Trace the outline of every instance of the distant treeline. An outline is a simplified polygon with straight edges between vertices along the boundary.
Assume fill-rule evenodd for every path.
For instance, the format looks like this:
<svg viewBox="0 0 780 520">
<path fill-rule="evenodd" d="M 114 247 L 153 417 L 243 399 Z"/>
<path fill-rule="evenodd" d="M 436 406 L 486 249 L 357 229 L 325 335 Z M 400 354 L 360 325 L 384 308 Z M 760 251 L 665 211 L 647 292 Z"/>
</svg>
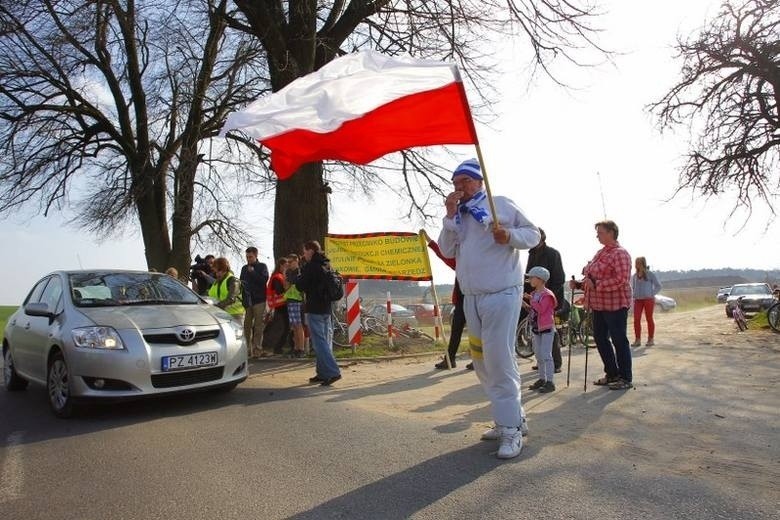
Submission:
<svg viewBox="0 0 780 520">
<path fill-rule="evenodd" d="M 739 283 L 760 282 L 772 284 L 780 283 L 780 270 L 735 269 L 731 268 L 721 268 L 719 269 L 707 269 L 680 271 L 654 271 L 656 275 L 663 285 L 668 288 L 681 287 L 715 287 L 728 286 Z"/>
</svg>

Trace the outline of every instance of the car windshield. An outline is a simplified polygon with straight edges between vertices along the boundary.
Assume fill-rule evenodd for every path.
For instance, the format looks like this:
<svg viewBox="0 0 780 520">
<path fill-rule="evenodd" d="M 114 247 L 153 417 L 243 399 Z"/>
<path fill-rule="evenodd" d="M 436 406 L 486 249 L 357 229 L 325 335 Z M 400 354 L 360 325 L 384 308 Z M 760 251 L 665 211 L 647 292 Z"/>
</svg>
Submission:
<svg viewBox="0 0 780 520">
<path fill-rule="evenodd" d="M 734 286 L 730 292 L 730 296 L 744 295 L 753 294 L 763 294 L 770 295 L 771 292 L 768 286 L 763 284 L 758 285 Z"/>
<path fill-rule="evenodd" d="M 129 305 L 192 304 L 197 304 L 203 301 L 188 288 L 170 276 L 157 273 L 133 272 L 83 272 L 70 274 L 69 279 L 71 294 L 75 305 L 81 307 L 95 307 Z"/>
</svg>

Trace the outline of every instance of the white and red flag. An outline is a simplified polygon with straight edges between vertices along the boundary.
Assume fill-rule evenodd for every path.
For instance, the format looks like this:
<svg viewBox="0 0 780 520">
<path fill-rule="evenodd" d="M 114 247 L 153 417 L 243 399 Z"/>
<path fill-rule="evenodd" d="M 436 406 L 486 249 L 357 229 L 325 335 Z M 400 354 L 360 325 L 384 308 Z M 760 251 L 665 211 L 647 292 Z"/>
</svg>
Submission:
<svg viewBox="0 0 780 520">
<path fill-rule="evenodd" d="M 229 115 L 220 135 L 224 136 L 230 130 L 240 130 L 257 139 L 271 151 L 271 166 L 280 179 L 286 179 L 305 163 L 327 159 L 366 164 L 388 153 L 412 147 L 448 144 L 477 144 L 477 139 L 467 100 L 456 66 L 449 63 L 405 57 L 389 57 L 373 51 L 363 51 L 335 59 L 315 72 L 297 79 L 279 91 L 250 104 L 242 111 L 234 112 Z"/>
</svg>

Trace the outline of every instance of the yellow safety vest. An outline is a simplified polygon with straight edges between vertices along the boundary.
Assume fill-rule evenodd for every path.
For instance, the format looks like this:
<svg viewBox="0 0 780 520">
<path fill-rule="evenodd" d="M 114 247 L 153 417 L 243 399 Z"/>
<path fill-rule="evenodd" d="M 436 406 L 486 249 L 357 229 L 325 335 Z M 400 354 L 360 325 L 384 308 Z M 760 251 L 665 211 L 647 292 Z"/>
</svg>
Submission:
<svg viewBox="0 0 780 520">
<path fill-rule="evenodd" d="M 208 292 L 208 296 L 212 298 L 217 302 L 221 301 L 228 297 L 229 292 L 228 285 L 229 278 L 236 278 L 230 271 L 227 276 L 220 282 L 216 280 L 211 286 Z M 242 302 L 242 289 L 240 281 L 239 284 L 239 291 L 235 302 L 224 309 L 225 311 L 234 316 L 244 314 L 244 310 Z"/>
</svg>

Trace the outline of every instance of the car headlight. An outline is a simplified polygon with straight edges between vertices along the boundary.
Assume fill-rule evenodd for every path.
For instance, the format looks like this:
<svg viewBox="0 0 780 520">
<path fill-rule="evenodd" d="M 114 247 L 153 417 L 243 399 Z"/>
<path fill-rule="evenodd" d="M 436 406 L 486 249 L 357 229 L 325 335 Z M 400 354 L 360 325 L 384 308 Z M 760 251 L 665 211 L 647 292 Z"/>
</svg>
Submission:
<svg viewBox="0 0 780 520">
<path fill-rule="evenodd" d="M 97 327 L 89 327 L 77 328 L 72 330 L 72 335 L 74 343 L 77 347 L 86 348 L 116 350 L 121 350 L 125 349 L 122 341 L 116 330 L 110 327 Z"/>
<path fill-rule="evenodd" d="M 237 323 L 232 320 L 229 322 L 234 332 L 235 336 L 237 340 L 241 340 L 242 339 L 244 334 L 244 330 L 242 326 L 238 325 Z"/>
</svg>

